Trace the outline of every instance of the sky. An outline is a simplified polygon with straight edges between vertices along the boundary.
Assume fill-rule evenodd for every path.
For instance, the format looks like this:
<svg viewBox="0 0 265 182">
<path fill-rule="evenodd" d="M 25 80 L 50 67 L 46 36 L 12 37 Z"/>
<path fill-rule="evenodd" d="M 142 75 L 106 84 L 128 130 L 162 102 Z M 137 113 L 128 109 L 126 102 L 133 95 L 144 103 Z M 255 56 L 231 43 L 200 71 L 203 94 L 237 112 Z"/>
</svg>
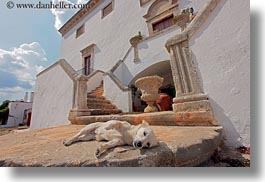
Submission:
<svg viewBox="0 0 265 182">
<path fill-rule="evenodd" d="M 35 90 L 35 82 L 37 74 L 60 59 L 61 36 L 58 30 L 72 15 L 80 9 L 71 10 L 63 9 L 16 9 L 18 8 L 8 9 L 7 6 L 8 0 L 1 0 L 0 3 L 0 104 L 5 100 L 20 100 L 24 98 L 26 92 L 30 92 Z M 35 3 L 40 1 L 34 0 L 11 0 L 15 3 Z M 85 3 L 89 0 L 64 0 L 65 2 L 72 3 Z M 39 0 L 43 3 L 48 3 L 52 1 L 57 4 L 59 0 Z"/>
</svg>

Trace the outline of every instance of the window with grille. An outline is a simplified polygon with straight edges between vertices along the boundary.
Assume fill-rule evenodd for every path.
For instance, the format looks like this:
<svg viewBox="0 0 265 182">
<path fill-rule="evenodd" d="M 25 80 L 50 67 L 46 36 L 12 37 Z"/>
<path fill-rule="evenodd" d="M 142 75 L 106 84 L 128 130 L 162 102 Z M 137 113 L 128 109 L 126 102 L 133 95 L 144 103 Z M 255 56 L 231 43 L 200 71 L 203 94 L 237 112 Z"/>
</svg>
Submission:
<svg viewBox="0 0 265 182">
<path fill-rule="evenodd" d="M 172 15 L 168 17 L 161 20 L 157 22 L 152 25 L 153 29 L 153 32 L 156 32 L 161 31 L 170 27 L 174 25 L 173 18 L 175 17 Z"/>
<path fill-rule="evenodd" d="M 106 7 L 102 9 L 102 18 L 103 18 L 109 14 L 113 11 L 113 2 L 111 2 L 111 3 L 106 6 Z"/>
</svg>

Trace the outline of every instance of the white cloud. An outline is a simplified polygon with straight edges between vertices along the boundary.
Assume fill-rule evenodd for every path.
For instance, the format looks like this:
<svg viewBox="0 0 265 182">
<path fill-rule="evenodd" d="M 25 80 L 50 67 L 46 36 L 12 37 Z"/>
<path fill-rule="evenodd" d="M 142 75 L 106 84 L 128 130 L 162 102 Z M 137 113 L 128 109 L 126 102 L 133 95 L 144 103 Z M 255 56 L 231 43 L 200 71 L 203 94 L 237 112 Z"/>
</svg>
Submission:
<svg viewBox="0 0 265 182">
<path fill-rule="evenodd" d="M 39 43 L 35 42 L 27 44 L 23 44 L 18 47 L 8 50 L 0 49 L 0 100 L 9 99 L 21 99 L 21 95 L 23 95 L 25 91 L 32 91 L 35 84 L 35 78 L 38 73 L 44 69 L 47 63 L 47 59 L 45 53 L 45 52 L 42 48 Z"/>
<path fill-rule="evenodd" d="M 51 9 L 51 13 L 54 15 L 55 19 L 54 27 L 58 30 L 63 26 L 63 24 L 67 22 L 79 9 Z M 74 0 L 70 1 L 68 0 L 64 0 L 63 1 L 68 4 L 84 4 L 88 2 L 90 0 Z M 51 1 L 55 4 L 58 4 L 61 0 L 53 0 Z"/>
</svg>

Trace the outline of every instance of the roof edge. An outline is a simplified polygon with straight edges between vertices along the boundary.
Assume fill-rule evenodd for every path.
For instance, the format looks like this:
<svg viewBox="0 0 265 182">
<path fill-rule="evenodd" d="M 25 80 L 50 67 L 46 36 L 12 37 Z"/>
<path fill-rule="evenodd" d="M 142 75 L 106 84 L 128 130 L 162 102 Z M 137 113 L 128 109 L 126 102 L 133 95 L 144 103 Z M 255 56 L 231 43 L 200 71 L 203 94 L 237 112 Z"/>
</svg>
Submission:
<svg viewBox="0 0 265 182">
<path fill-rule="evenodd" d="M 91 12 L 100 4 L 104 1 L 102 0 L 91 0 L 86 4 L 85 8 L 80 9 L 80 10 L 71 17 L 62 27 L 58 30 L 61 34 L 63 36 L 70 30 L 86 16 Z"/>
</svg>

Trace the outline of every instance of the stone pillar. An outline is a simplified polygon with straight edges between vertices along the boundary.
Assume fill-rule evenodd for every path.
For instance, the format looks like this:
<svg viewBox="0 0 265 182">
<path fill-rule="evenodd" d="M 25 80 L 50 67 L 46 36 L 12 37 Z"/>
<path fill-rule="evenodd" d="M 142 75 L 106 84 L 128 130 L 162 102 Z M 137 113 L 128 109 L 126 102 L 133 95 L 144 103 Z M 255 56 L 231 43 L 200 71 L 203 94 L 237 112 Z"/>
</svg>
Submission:
<svg viewBox="0 0 265 182">
<path fill-rule="evenodd" d="M 87 82 L 88 80 L 86 76 L 84 75 L 78 75 L 75 77 L 74 88 L 74 102 L 73 109 L 71 109 L 69 115 L 68 119 L 70 120 L 72 124 L 77 124 L 77 117 L 81 116 L 85 116 L 90 115 L 90 111 L 88 110 L 87 103 Z"/>
<path fill-rule="evenodd" d="M 207 122 L 213 124 L 215 123 L 215 121 L 210 103 L 207 96 L 203 91 L 198 74 L 197 69 L 195 65 L 192 60 L 191 52 L 189 48 L 187 39 L 182 39 L 184 40 L 179 41 L 174 44 L 167 45 L 168 50 L 170 53 L 171 58 L 170 62 L 174 83 L 176 90 L 176 96 L 173 100 L 173 108 L 174 112 L 187 115 L 188 114 L 190 119 L 194 122 L 204 119 L 206 123 Z"/>
<path fill-rule="evenodd" d="M 139 60 L 138 46 L 139 42 L 143 39 L 142 38 L 139 34 L 138 36 L 132 37 L 130 40 L 130 42 L 134 50 L 134 62 L 138 62 Z"/>
</svg>

